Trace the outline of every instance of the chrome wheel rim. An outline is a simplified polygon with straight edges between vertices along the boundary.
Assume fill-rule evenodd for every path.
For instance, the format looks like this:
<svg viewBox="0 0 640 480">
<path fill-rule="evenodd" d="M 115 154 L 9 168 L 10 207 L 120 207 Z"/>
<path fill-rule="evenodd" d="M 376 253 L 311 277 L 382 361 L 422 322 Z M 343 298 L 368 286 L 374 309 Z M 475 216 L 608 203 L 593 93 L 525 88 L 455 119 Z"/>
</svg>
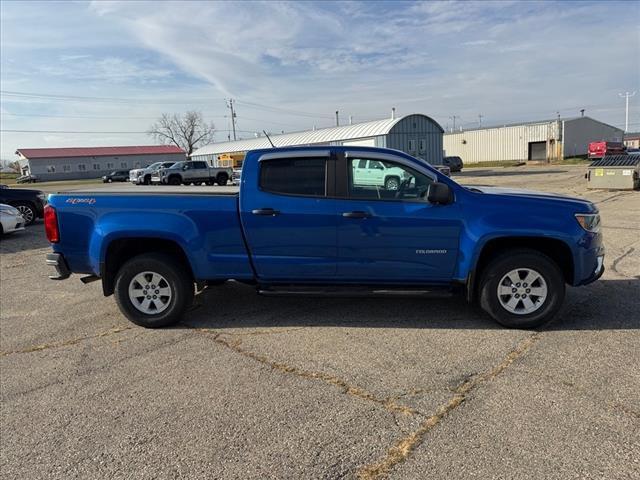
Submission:
<svg viewBox="0 0 640 480">
<path fill-rule="evenodd" d="M 20 213 L 24 219 L 26 223 L 28 223 L 32 222 L 34 218 L 34 214 L 32 209 L 30 207 L 23 205 L 17 207 L 17 209 Z"/>
<path fill-rule="evenodd" d="M 134 276 L 129 285 L 129 298 L 133 306 L 139 311 L 145 314 L 152 315 L 159 314 L 168 308 L 172 298 L 172 291 L 170 286 L 166 279 L 157 272 L 145 271 Z"/>
<path fill-rule="evenodd" d="M 519 268 L 511 271 L 504 275 L 498 284 L 497 291 L 497 296 L 502 307 L 509 312 L 518 315 L 525 315 L 533 313 L 542 307 L 548 295 L 548 287 L 542 275 L 538 272 L 529 268 Z"/>
<path fill-rule="evenodd" d="M 397 180 L 392 178 L 393 179 L 389 179 L 386 183 L 386 189 L 389 190 L 396 190 L 399 188 L 399 184 Z"/>
</svg>

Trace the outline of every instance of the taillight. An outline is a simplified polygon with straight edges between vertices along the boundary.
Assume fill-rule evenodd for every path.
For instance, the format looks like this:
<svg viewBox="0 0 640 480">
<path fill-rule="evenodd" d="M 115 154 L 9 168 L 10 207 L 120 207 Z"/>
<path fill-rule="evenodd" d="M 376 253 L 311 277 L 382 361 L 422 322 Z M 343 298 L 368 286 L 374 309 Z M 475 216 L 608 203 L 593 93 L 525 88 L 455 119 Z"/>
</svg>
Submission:
<svg viewBox="0 0 640 480">
<path fill-rule="evenodd" d="M 57 215 L 56 211 L 54 207 L 50 205 L 46 205 L 44 208 L 44 221 L 46 236 L 50 243 L 58 243 L 60 239 L 58 224 Z"/>
</svg>

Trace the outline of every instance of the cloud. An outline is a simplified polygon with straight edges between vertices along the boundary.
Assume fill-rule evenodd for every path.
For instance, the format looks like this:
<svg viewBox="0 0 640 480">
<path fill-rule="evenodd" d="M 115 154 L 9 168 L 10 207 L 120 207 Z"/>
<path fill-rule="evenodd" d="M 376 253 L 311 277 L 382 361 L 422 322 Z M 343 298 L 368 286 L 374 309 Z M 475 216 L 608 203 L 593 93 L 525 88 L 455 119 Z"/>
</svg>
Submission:
<svg viewBox="0 0 640 480">
<path fill-rule="evenodd" d="M 494 44 L 496 43 L 496 41 L 491 39 L 477 39 L 479 40 L 467 41 L 462 43 L 463 46 L 482 46 Z"/>
</svg>

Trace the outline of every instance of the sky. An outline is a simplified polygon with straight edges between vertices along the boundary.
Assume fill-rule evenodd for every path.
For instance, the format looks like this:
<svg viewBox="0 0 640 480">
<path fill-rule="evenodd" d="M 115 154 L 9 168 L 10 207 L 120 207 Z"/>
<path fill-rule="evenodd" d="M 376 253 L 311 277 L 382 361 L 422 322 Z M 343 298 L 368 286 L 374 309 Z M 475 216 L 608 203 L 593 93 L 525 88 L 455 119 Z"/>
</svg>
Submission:
<svg viewBox="0 0 640 480">
<path fill-rule="evenodd" d="M 640 2 L 535 2 L 531 1 L 437 2 L 153 2 L 116 1 L 76 2 L 24 2 L 0 0 L 0 54 L 0 160 L 15 160 L 16 148 L 154 144 L 145 132 L 161 114 L 198 110 L 217 127 L 216 141 L 226 141 L 231 127 L 227 99 L 235 99 L 238 137 L 248 138 L 263 130 L 275 133 L 335 125 L 335 111 L 339 109 L 341 124 L 386 118 L 395 106 L 398 115 L 425 113 L 446 127 L 469 128 L 487 125 L 579 115 L 583 107 L 587 116 L 624 128 L 625 106 L 619 92 L 639 92 L 630 99 L 629 131 L 640 131 Z"/>
</svg>

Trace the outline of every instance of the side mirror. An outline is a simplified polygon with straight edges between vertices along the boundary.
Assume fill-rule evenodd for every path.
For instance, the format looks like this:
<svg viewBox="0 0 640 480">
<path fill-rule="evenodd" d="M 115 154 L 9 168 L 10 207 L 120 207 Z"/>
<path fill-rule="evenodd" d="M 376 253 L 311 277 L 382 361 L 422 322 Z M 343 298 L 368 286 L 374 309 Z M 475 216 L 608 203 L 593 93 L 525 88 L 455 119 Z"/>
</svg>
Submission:
<svg viewBox="0 0 640 480">
<path fill-rule="evenodd" d="M 453 202 L 453 198 L 452 191 L 448 185 L 444 183 L 434 182 L 429 185 L 427 193 L 427 200 L 432 204 L 436 204 L 445 205 Z"/>
</svg>

